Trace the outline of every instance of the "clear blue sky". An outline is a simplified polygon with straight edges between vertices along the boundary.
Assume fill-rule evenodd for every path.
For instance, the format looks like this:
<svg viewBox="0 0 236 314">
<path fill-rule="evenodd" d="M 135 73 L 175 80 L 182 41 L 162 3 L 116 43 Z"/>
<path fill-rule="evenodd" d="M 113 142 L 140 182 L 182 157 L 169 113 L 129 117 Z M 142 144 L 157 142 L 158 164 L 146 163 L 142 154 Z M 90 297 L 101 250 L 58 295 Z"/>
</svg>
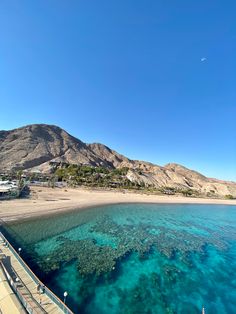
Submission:
<svg viewBox="0 0 236 314">
<path fill-rule="evenodd" d="M 85 142 L 101 142 L 131 158 L 147 160 L 163 165 L 169 162 L 176 162 L 197 170 L 208 176 L 236 180 L 236 25 L 235 20 L 236 0 L 180 0 L 176 1 L 156 0 L 49 0 L 0 0 L 0 129 L 10 129 L 33 123 L 46 123 L 59 125 Z"/>
</svg>

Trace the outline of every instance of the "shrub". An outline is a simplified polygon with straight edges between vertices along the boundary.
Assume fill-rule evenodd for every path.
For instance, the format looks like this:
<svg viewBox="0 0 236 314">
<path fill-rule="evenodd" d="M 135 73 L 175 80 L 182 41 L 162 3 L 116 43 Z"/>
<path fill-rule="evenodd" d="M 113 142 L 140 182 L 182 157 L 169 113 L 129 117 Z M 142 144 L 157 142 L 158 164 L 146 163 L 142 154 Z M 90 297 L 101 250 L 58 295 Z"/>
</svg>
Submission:
<svg viewBox="0 0 236 314">
<path fill-rule="evenodd" d="M 234 199 L 233 195 L 229 194 L 228 194 L 224 196 L 226 197 L 225 198 L 230 200 Z"/>
</svg>

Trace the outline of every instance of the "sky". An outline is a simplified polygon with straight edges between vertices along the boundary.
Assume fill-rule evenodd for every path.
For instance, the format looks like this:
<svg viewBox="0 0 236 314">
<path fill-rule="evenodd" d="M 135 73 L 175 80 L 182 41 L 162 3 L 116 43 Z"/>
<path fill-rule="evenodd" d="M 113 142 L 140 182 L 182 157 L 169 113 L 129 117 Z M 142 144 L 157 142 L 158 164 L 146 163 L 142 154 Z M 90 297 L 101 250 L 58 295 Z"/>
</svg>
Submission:
<svg viewBox="0 0 236 314">
<path fill-rule="evenodd" d="M 156 0 L 33 0 L 0 0 L 0 129 L 6 130 L 34 123 L 44 123 L 58 125 L 85 142 L 100 142 L 133 159 L 146 160 L 161 165 L 171 162 L 179 163 L 209 176 L 236 181 L 236 25 L 235 20 L 236 0 L 180 0 L 176 1 Z"/>
</svg>

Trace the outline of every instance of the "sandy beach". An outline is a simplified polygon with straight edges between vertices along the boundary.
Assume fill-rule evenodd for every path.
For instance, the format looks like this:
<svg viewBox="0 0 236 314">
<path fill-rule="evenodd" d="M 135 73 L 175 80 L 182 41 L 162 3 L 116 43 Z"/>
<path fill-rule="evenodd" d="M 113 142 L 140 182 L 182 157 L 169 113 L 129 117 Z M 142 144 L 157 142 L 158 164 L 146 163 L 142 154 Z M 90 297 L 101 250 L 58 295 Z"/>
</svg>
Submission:
<svg viewBox="0 0 236 314">
<path fill-rule="evenodd" d="M 215 204 L 236 205 L 236 200 L 229 200 L 196 198 L 177 196 L 157 195 L 141 194 L 129 192 L 112 191 L 90 190 L 80 188 L 76 189 L 71 189 L 39 187 L 31 187 L 31 196 L 27 199 L 17 199 L 4 201 L 0 201 L 0 218 L 6 221 L 22 219 L 33 217 L 39 217 L 43 215 L 54 214 L 72 210 L 75 209 L 82 209 L 90 207 L 109 204 L 126 203 L 166 203 L 201 204 Z"/>
</svg>

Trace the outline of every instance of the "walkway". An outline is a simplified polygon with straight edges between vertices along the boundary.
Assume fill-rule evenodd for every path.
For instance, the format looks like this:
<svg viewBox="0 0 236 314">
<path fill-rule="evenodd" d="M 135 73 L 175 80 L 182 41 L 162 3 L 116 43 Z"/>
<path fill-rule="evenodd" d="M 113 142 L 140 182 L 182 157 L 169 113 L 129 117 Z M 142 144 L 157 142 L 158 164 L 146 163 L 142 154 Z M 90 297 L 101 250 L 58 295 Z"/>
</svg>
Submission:
<svg viewBox="0 0 236 314">
<path fill-rule="evenodd" d="M 13 314 L 11 313 L 18 314 L 24 314 L 26 313 L 23 307 L 19 301 L 11 288 L 5 275 L 2 269 L 0 267 L 0 313 L 7 314 Z"/>
<path fill-rule="evenodd" d="M 26 309 L 28 309 L 28 313 L 37 314 L 60 314 L 64 313 L 73 314 L 48 288 L 44 286 L 44 293 L 39 293 L 39 284 L 42 288 L 43 284 L 39 280 L 32 272 L 12 247 L 9 242 L 6 241 L 0 232 L 0 276 L 3 282 L 1 282 L 0 287 L 4 286 L 8 293 L 7 300 L 18 308 L 20 311 L 13 311 L 9 312 L 3 311 L 3 306 L 0 302 L 1 309 L 3 314 L 11 313 L 25 313 L 19 306 L 19 298 Z M 3 304 L 6 304 L 6 301 L 2 300 Z M 14 290 L 15 294 L 11 291 Z"/>
</svg>

